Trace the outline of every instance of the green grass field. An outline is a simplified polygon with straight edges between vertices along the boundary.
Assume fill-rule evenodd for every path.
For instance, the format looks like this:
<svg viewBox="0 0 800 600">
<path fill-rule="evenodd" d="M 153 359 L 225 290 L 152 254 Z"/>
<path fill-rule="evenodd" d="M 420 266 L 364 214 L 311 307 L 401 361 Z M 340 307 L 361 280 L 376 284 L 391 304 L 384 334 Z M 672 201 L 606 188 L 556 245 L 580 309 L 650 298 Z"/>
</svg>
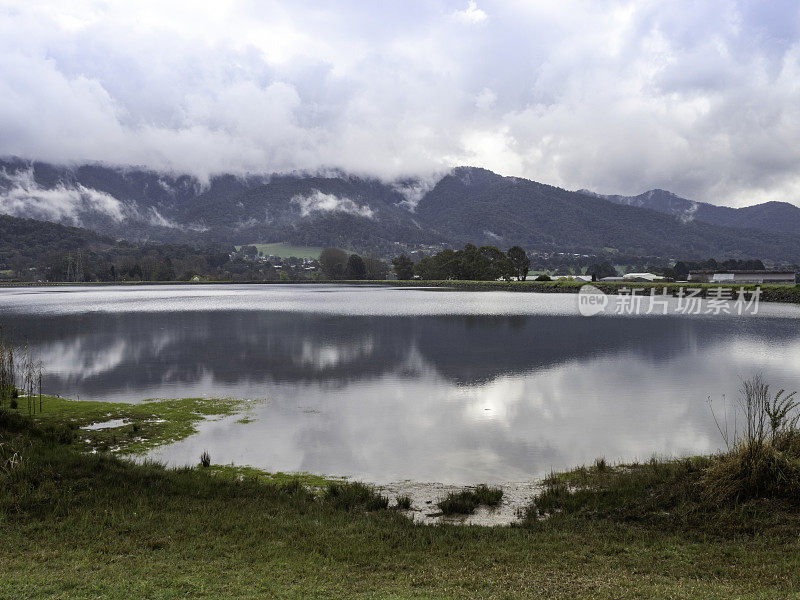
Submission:
<svg viewBox="0 0 800 600">
<path fill-rule="evenodd" d="M 111 417 L 105 404 L 53 400 L 38 419 L 0 410 L 0 598 L 519 598 L 790 598 L 800 590 L 800 515 L 791 496 L 776 500 L 755 499 L 731 504 L 705 501 L 700 486 L 711 458 L 614 466 L 599 461 L 593 466 L 550 477 L 520 525 L 494 528 L 415 524 L 360 485 L 302 476 L 271 476 L 246 468 L 165 468 L 157 464 L 128 462 L 104 448 L 89 454 L 75 441 L 75 425 Z M 178 419 L 202 409 L 188 400 L 173 404 L 152 403 L 141 413 L 121 413 L 129 417 L 173 414 Z M 230 414 L 229 404 L 205 406 L 207 412 Z"/>
<path fill-rule="evenodd" d="M 284 258 L 293 257 L 301 258 L 318 259 L 321 253 L 324 248 L 320 247 L 310 247 L 294 246 L 287 243 L 279 242 L 274 243 L 248 244 L 255 246 L 261 255 L 272 255 Z M 239 250 L 242 246 L 237 244 L 236 249 Z"/>
</svg>

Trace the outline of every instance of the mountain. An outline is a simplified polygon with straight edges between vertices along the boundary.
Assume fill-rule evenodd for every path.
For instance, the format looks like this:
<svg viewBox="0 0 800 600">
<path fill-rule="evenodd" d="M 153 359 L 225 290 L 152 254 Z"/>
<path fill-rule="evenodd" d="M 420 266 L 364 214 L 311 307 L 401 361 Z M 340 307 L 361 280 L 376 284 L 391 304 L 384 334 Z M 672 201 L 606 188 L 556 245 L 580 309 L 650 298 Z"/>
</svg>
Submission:
<svg viewBox="0 0 800 600">
<path fill-rule="evenodd" d="M 606 199 L 618 204 L 647 208 L 675 216 L 687 220 L 695 220 L 707 223 L 729 227 L 761 229 L 767 231 L 800 234 L 800 208 L 790 203 L 773 201 L 738 209 L 685 199 L 665 190 L 655 189 L 636 196 L 600 195 L 584 190 L 579 190 L 589 195 Z"/>
<path fill-rule="evenodd" d="M 409 248 L 453 246 L 466 243 L 491 244 L 506 248 L 518 244 L 531 251 L 592 252 L 610 248 L 628 254 L 687 258 L 757 258 L 800 263 L 800 235 L 796 232 L 771 232 L 755 229 L 763 220 L 753 217 L 721 223 L 708 223 L 680 212 L 688 201 L 675 197 L 673 213 L 653 208 L 666 204 L 647 198 L 630 202 L 562 189 L 520 178 L 500 176 L 486 169 L 459 167 L 434 182 L 412 180 L 387 182 L 335 172 L 322 175 L 294 174 L 237 176 L 226 174 L 201 181 L 193 176 L 97 165 L 60 166 L 16 159 L 0 161 L 0 213 L 85 227 L 112 237 L 134 241 L 203 244 L 209 242 L 246 243 L 284 241 L 299 245 L 338 246 L 390 256 Z"/>
<path fill-rule="evenodd" d="M 77 251 L 96 252 L 107 251 L 115 245 L 114 240 L 89 230 L 30 219 L 18 218 L 0 214 L 0 266 L 12 259 L 24 262 L 41 260 L 50 253 L 73 252 Z"/>
<path fill-rule="evenodd" d="M 416 213 L 420 221 L 448 238 L 463 242 L 490 242 L 502 246 L 517 244 L 529 249 L 567 249 L 579 251 L 613 248 L 629 254 L 689 257 L 693 256 L 760 257 L 795 261 L 798 255 L 800 235 L 773 233 L 768 236 L 756 229 L 725 227 L 683 219 L 647 208 L 618 204 L 601 197 L 570 191 L 520 178 L 502 177 L 484 169 L 458 168 L 441 180 L 417 205 Z"/>
<path fill-rule="evenodd" d="M 85 227 L 113 236 L 139 242 L 149 241 L 174 242 L 220 241 L 241 243 L 285 241 L 300 245 L 340 246 L 394 253 L 398 243 L 415 245 L 440 244 L 448 241 L 421 227 L 407 207 L 402 185 L 391 186 L 377 181 L 335 173 L 328 176 L 285 175 L 247 176 L 219 175 L 205 182 L 187 175 L 160 173 L 136 168 L 114 168 L 97 165 L 60 166 L 16 159 L 0 161 L 0 213 Z"/>
</svg>

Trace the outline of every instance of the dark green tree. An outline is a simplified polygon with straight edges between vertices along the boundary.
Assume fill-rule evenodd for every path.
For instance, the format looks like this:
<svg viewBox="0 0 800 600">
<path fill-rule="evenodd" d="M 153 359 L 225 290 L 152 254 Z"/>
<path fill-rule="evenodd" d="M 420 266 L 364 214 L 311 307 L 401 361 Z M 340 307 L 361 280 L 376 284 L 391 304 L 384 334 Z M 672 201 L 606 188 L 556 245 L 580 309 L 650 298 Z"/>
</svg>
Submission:
<svg viewBox="0 0 800 600">
<path fill-rule="evenodd" d="M 494 246 L 482 246 L 479 250 L 480 255 L 488 262 L 481 278 L 485 280 L 496 280 L 501 278 L 509 281 L 514 274 L 511 262 L 505 253 Z"/>
<path fill-rule="evenodd" d="M 531 262 L 526 253 L 520 246 L 513 246 L 507 251 L 508 258 L 511 263 L 515 276 L 521 281 L 525 281 L 529 270 Z"/>
<path fill-rule="evenodd" d="M 409 280 L 413 277 L 414 269 L 414 264 L 412 260 L 403 253 L 401 255 L 392 260 L 393 269 L 396 275 L 399 280 Z"/>
<path fill-rule="evenodd" d="M 374 255 L 368 255 L 364 258 L 364 262 L 366 270 L 366 279 L 373 280 L 385 280 L 388 272 L 388 269 L 386 263 Z"/>
<path fill-rule="evenodd" d="M 346 268 L 349 258 L 347 252 L 338 248 L 327 248 L 322 251 L 319 259 L 320 267 L 324 276 L 328 279 L 342 279 L 345 275 Z"/>
<path fill-rule="evenodd" d="M 345 278 L 352 280 L 361 280 L 366 278 L 366 267 L 363 259 L 357 254 L 351 254 L 348 259 L 345 270 Z"/>
<path fill-rule="evenodd" d="M 479 250 L 474 244 L 466 244 L 464 249 L 458 252 L 459 256 L 458 265 L 457 279 L 466 280 L 484 280 L 490 278 L 490 262 Z"/>
<path fill-rule="evenodd" d="M 587 271 L 587 274 L 592 276 L 595 281 L 607 277 L 614 277 L 618 276 L 616 269 L 607 260 L 600 264 L 594 264 L 589 267 Z"/>
<path fill-rule="evenodd" d="M 685 280 L 688 276 L 690 270 L 686 264 L 682 261 L 677 261 L 674 267 L 674 271 L 676 275 L 676 279 L 681 280 Z"/>
</svg>

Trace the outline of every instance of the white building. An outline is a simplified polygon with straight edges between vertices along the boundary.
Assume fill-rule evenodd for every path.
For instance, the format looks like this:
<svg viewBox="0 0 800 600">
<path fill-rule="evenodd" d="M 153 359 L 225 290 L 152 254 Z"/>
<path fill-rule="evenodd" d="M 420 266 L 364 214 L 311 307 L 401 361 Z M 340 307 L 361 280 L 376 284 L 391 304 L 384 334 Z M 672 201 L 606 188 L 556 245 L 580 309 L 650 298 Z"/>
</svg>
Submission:
<svg viewBox="0 0 800 600">
<path fill-rule="evenodd" d="M 659 281 L 665 278 L 654 274 L 646 272 L 642 273 L 628 273 L 623 276 L 623 280 L 638 280 L 655 281 Z"/>
<path fill-rule="evenodd" d="M 794 285 L 796 282 L 796 274 L 791 271 L 761 270 L 705 270 L 701 271 L 689 271 L 688 281 L 695 282 L 731 284 L 773 284 Z"/>
</svg>

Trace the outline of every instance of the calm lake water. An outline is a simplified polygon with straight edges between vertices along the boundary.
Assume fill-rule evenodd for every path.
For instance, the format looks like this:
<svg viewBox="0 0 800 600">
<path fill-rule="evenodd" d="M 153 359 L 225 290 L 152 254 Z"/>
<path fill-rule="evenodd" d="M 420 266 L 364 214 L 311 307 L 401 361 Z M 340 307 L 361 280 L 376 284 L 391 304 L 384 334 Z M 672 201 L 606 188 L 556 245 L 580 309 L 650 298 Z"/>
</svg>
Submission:
<svg viewBox="0 0 800 600">
<path fill-rule="evenodd" d="M 774 388 L 800 389 L 800 306 L 762 304 L 757 316 L 579 316 L 576 295 L 320 286 L 182 286 L 0 289 L 0 324 L 18 343 L 26 339 L 46 365 L 45 391 L 72 398 L 135 402 L 144 398 L 205 396 L 264 399 L 247 412 L 253 423 L 236 423 L 241 416 L 205 422 L 196 436 L 154 452 L 154 456 L 173 464 L 195 464 L 202 449 L 208 449 L 216 463 L 250 464 L 274 471 L 301 471 L 350 476 L 379 483 L 402 480 L 460 483 L 522 481 L 604 456 L 613 461 L 708 452 L 722 445 L 708 406 L 709 395 L 721 411 L 722 395 L 733 401 L 741 378 L 761 371 Z"/>
</svg>

